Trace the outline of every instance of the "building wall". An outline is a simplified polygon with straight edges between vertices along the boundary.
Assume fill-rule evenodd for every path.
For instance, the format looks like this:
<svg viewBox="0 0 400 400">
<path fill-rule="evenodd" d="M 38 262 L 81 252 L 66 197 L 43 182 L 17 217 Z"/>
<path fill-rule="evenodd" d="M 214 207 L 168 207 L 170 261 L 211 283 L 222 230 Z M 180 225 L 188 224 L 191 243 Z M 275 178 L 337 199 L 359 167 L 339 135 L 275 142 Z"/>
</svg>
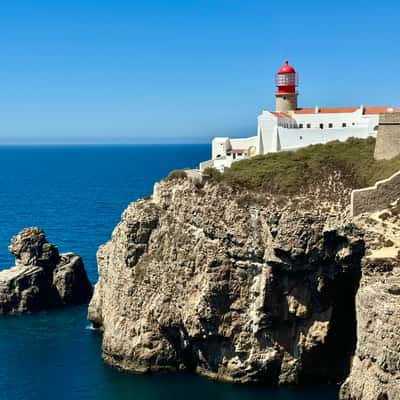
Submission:
<svg viewBox="0 0 400 400">
<path fill-rule="evenodd" d="M 362 115 L 362 110 L 361 108 L 356 111 L 352 113 L 326 113 L 304 114 L 294 114 L 293 116 L 296 120 L 298 124 L 302 124 L 305 128 L 307 123 L 311 123 L 311 128 L 319 128 L 320 123 L 324 124 L 324 128 L 329 128 L 329 124 L 333 124 L 333 128 L 343 128 L 342 124 L 345 123 L 347 128 L 357 127 L 361 126 L 365 126 L 369 131 L 373 131 L 373 126 L 378 124 L 378 115 Z"/>
<path fill-rule="evenodd" d="M 278 151 L 278 118 L 274 117 L 270 112 L 264 111 L 258 118 L 258 133 L 260 140 L 260 149 L 259 154 L 264 154 Z"/>
<path fill-rule="evenodd" d="M 212 159 L 215 159 L 224 156 L 226 153 L 230 148 L 230 142 L 229 138 L 225 137 L 217 137 L 213 139 L 212 144 Z"/>
<path fill-rule="evenodd" d="M 280 145 L 279 150 L 292 150 L 314 144 L 321 144 L 336 140 L 344 141 L 351 137 L 364 138 L 369 136 L 366 126 L 358 126 L 360 127 L 344 128 L 340 128 L 336 129 L 332 128 L 320 129 L 321 128 L 299 129 L 288 129 L 279 127 L 278 132 Z"/>
<path fill-rule="evenodd" d="M 400 171 L 387 179 L 378 182 L 372 187 L 355 190 L 352 192 L 351 199 L 351 211 L 353 216 L 356 216 L 362 213 L 370 213 L 385 209 L 392 203 L 400 199 Z"/>
<path fill-rule="evenodd" d="M 212 144 L 212 159 L 215 159 L 223 157 L 226 155 L 227 151 L 237 149 L 244 150 L 248 151 L 252 147 L 256 149 L 258 140 L 257 135 L 252 137 L 244 138 L 232 138 L 232 139 L 225 137 L 218 137 L 213 139 Z"/>
<path fill-rule="evenodd" d="M 252 136 L 254 137 L 242 138 L 236 138 L 230 139 L 231 149 L 243 149 L 247 150 L 252 146 L 256 146 L 257 144 L 257 136 Z"/>
<path fill-rule="evenodd" d="M 218 137 L 213 139 L 212 144 L 212 160 L 202 162 L 199 167 L 202 172 L 206 168 L 213 167 L 223 172 L 228 168 L 230 168 L 233 162 L 241 160 L 253 155 L 257 154 L 258 140 L 258 136 L 231 139 L 226 137 Z M 228 150 L 236 150 L 246 150 L 241 154 L 232 153 L 228 154 Z"/>
<path fill-rule="evenodd" d="M 280 118 L 265 110 L 258 118 L 258 134 L 260 138 L 260 149 L 259 154 L 264 154 L 278 151 L 295 149 L 307 146 L 312 144 L 325 143 L 334 140 L 346 141 L 349 137 L 366 138 L 371 135 L 376 135 L 376 127 L 378 123 L 379 115 L 363 115 L 361 108 L 353 113 L 346 113 L 296 114 L 292 114 L 292 118 Z"/>
<path fill-rule="evenodd" d="M 400 154 L 400 113 L 385 113 L 380 116 L 379 125 L 376 144 L 374 157 L 378 160 L 385 159 L 390 159 L 395 157 Z"/>
<path fill-rule="evenodd" d="M 214 160 L 208 160 L 201 162 L 199 165 L 199 167 L 200 171 L 204 171 L 207 168 L 213 168 L 214 166 Z"/>
<path fill-rule="evenodd" d="M 315 144 L 321 144 L 336 140 L 344 141 L 351 137 L 366 138 L 371 135 L 376 135 L 376 130 L 379 120 L 379 115 L 364 115 L 361 107 L 353 113 L 323 113 L 299 114 L 291 112 L 284 114 L 274 113 L 264 110 L 258 117 L 257 136 L 246 138 L 238 138 L 218 137 L 213 139 L 212 146 L 212 160 L 218 160 L 214 167 L 230 167 L 231 163 L 241 158 L 258 154 L 264 154 L 286 150 L 293 150 Z M 247 150 L 243 156 L 228 154 L 228 150 Z"/>
</svg>

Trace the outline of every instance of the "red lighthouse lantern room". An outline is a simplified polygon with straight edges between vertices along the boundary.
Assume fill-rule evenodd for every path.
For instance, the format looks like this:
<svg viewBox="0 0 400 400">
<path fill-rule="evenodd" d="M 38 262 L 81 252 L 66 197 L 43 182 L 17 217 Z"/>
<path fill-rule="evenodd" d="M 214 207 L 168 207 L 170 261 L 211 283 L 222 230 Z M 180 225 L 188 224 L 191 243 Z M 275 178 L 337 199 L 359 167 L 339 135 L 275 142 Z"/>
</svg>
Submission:
<svg viewBox="0 0 400 400">
<path fill-rule="evenodd" d="M 296 72 L 294 68 L 288 64 L 288 60 L 286 60 L 284 65 L 279 69 L 276 75 L 277 94 L 289 94 L 296 93 L 296 88 L 298 85 L 298 77 Z"/>
</svg>

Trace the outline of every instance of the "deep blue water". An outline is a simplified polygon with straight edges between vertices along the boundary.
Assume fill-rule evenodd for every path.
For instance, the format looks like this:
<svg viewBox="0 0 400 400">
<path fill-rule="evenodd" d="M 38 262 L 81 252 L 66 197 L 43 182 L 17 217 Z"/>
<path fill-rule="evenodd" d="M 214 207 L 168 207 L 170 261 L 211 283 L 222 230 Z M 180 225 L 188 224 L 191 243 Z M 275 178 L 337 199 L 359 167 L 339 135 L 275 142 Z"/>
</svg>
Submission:
<svg viewBox="0 0 400 400">
<path fill-rule="evenodd" d="M 74 251 L 83 257 L 91 281 L 96 282 L 97 272 L 95 255 L 97 247 L 108 239 L 124 208 L 132 201 L 150 194 L 154 183 L 174 168 L 193 167 L 210 156 L 210 147 L 205 145 L 148 146 L 16 147 L 0 147 L 0 269 L 13 265 L 13 260 L 7 249 L 11 236 L 24 227 L 36 225 L 44 229 L 49 240 L 58 245 L 61 251 Z M 29 316 L 0 318 L 0 400 L 80 399 L 113 400 L 197 399 L 246 400 L 262 398 L 276 400 L 332 400 L 337 398 L 337 388 L 332 386 L 297 390 L 241 386 L 216 383 L 203 378 L 189 375 L 130 375 L 116 371 L 104 365 L 101 359 L 101 337 L 90 329 L 86 317 L 87 306 L 59 311 L 45 312 Z"/>
</svg>

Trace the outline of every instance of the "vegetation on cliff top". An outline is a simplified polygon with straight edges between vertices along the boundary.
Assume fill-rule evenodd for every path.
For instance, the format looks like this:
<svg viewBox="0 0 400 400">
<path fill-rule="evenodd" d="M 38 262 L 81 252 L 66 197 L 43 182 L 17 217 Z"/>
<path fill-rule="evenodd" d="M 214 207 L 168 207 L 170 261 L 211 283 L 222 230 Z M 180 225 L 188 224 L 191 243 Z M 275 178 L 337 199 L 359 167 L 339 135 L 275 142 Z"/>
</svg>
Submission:
<svg viewBox="0 0 400 400">
<path fill-rule="evenodd" d="M 186 179 L 187 177 L 186 172 L 183 170 L 174 170 L 169 173 L 169 174 L 166 178 L 167 181 L 171 181 L 175 180 Z"/>
<path fill-rule="evenodd" d="M 361 139 L 350 138 L 346 142 L 334 141 L 324 144 L 313 145 L 296 151 L 288 151 L 256 156 L 246 160 L 235 162 L 227 172 L 221 175 L 217 170 L 207 169 L 204 175 L 208 175 L 210 180 L 224 182 L 235 187 L 243 187 L 251 190 L 266 191 L 271 193 L 290 194 L 298 192 L 300 188 L 312 188 L 321 183 L 333 172 L 340 173 L 346 185 L 354 189 L 373 185 L 376 181 L 390 176 L 400 169 L 400 156 L 394 159 L 377 161 L 373 157 L 375 145 L 375 138 Z"/>
</svg>

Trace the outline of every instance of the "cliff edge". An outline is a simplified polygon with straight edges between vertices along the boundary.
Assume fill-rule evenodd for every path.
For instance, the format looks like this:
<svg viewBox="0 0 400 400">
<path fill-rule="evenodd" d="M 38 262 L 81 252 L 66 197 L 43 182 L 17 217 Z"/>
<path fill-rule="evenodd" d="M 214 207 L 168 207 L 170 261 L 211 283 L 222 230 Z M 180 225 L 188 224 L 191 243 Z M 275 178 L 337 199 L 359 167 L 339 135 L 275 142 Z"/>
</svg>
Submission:
<svg viewBox="0 0 400 400">
<path fill-rule="evenodd" d="M 366 232 L 365 237 L 367 252 L 362 261 L 362 276 L 356 298 L 357 332 L 357 348 L 354 356 L 350 375 L 342 386 L 340 396 L 342 400 L 400 400 L 400 201 L 393 204 L 386 210 L 363 216 L 354 221 Z"/>
</svg>

